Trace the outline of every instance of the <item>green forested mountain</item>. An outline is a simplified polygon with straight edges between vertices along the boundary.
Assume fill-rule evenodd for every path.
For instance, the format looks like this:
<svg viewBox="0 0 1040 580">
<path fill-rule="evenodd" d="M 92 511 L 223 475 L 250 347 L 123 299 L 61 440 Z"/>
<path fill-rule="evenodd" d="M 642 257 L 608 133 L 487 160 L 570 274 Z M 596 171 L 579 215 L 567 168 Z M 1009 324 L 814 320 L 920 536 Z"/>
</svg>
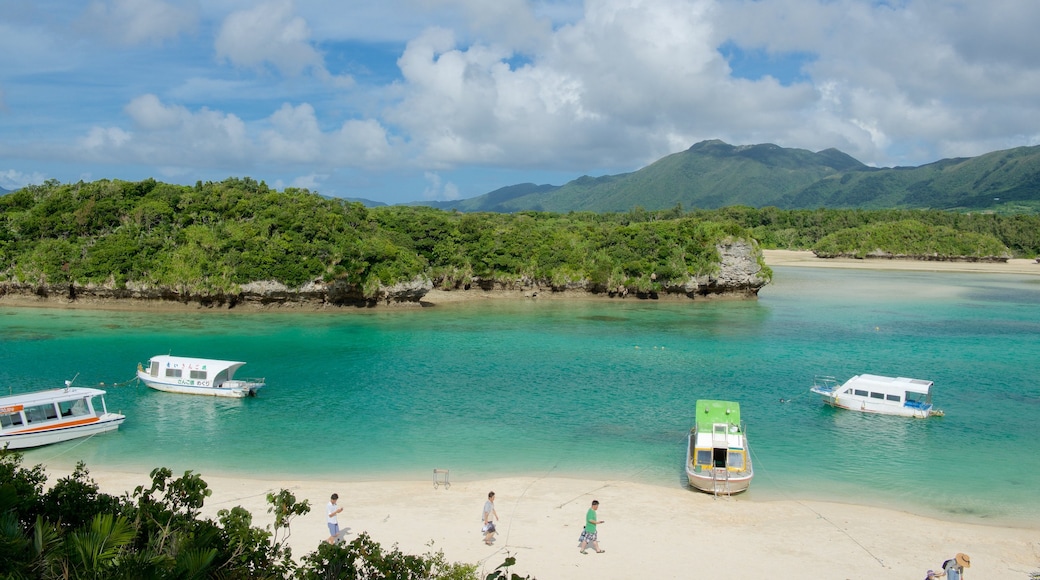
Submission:
<svg viewBox="0 0 1040 580">
<path fill-rule="evenodd" d="M 638 206 L 653 211 L 675 207 L 710 209 L 738 205 L 756 207 L 774 206 L 785 209 L 844 208 L 878 209 L 901 208 L 960 210 L 1034 211 L 1040 207 L 1040 145 L 999 151 L 972 158 L 948 159 L 918 167 L 872 168 L 835 149 L 813 152 L 768 144 L 735 146 L 715 140 L 701 142 L 682 152 L 670 155 L 636 172 L 595 178 L 585 176 L 561 186 L 524 184 L 507 187 L 475 198 L 432 204 L 443 209 L 509 212 L 527 210 L 562 212 L 573 211 L 627 211 Z"/>
</svg>

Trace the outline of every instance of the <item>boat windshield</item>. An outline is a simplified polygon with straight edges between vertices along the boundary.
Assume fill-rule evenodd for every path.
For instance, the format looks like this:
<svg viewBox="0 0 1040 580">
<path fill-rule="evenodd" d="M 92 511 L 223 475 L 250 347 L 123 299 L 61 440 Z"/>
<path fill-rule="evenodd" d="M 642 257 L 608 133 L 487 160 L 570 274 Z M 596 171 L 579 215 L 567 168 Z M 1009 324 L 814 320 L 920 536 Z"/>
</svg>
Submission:
<svg viewBox="0 0 1040 580">
<path fill-rule="evenodd" d="M 912 403 L 920 405 L 927 403 L 930 397 L 927 393 L 923 393 L 908 391 L 906 391 L 905 395 L 905 399 L 907 403 Z"/>
<path fill-rule="evenodd" d="M 85 399 L 78 399 L 74 401 L 62 401 L 58 403 L 61 412 L 61 416 L 66 417 L 76 417 L 88 414 L 88 411 Z"/>
<path fill-rule="evenodd" d="M 744 470 L 744 454 L 736 451 L 730 451 L 728 457 L 728 467 L 731 469 L 740 470 Z"/>
</svg>

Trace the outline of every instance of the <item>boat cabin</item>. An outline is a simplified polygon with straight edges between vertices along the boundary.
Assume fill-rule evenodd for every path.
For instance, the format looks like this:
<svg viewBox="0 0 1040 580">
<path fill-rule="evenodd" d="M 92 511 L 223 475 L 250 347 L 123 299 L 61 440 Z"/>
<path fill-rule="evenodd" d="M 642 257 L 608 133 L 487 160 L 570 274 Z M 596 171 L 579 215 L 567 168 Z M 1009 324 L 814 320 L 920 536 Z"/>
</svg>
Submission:
<svg viewBox="0 0 1040 580">
<path fill-rule="evenodd" d="M 857 397 L 869 398 L 875 401 L 920 408 L 925 408 L 931 406 L 931 396 L 930 389 L 933 384 L 932 381 L 902 377 L 890 377 L 867 374 L 863 374 L 854 377 L 845 383 L 837 394 L 845 394 Z"/>
<path fill-rule="evenodd" d="M 41 430 L 50 426 L 77 420 L 98 417 L 107 413 L 102 390 L 74 387 L 72 388 L 54 389 L 4 397 L 0 398 L 0 433 L 10 433 Z M 100 400 L 100 408 L 95 406 L 95 400 Z"/>
<path fill-rule="evenodd" d="M 696 471 L 724 468 L 730 471 L 744 471 L 747 463 L 746 449 L 740 419 L 740 408 L 736 403 L 720 401 L 698 401 L 696 425 L 694 431 L 692 467 Z"/>
<path fill-rule="evenodd" d="M 146 374 L 158 382 L 176 385 L 187 385 L 203 387 L 219 387 L 233 378 L 235 371 L 246 363 L 243 362 L 161 355 L 150 358 Z"/>
</svg>

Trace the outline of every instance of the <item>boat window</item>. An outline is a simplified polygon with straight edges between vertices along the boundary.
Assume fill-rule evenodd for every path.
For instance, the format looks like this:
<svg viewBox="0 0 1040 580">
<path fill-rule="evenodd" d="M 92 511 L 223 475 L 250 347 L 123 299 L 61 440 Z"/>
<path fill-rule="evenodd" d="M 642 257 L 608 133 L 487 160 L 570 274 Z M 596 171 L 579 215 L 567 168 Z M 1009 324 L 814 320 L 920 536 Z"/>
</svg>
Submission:
<svg viewBox="0 0 1040 580">
<path fill-rule="evenodd" d="M 30 423 L 45 421 L 55 419 L 58 417 L 54 403 L 51 404 L 34 406 L 25 408 L 25 412 L 27 420 Z"/>
<path fill-rule="evenodd" d="M 901 397 L 898 395 L 894 395 L 890 394 L 886 396 L 886 400 L 891 401 L 898 402 L 896 403 L 901 402 Z"/>
<path fill-rule="evenodd" d="M 167 368 L 165 373 L 165 377 L 180 378 L 182 375 L 181 369 Z"/>
<path fill-rule="evenodd" d="M 744 467 L 744 455 L 739 452 L 731 451 L 729 454 L 728 465 L 731 469 L 742 470 Z"/>
<path fill-rule="evenodd" d="M 88 411 L 84 399 L 79 399 L 74 401 L 63 401 L 58 403 L 61 412 L 61 416 L 65 417 L 86 415 Z"/>
<path fill-rule="evenodd" d="M 906 394 L 906 398 L 907 402 L 924 403 L 927 401 L 927 394 L 907 391 Z"/>
<path fill-rule="evenodd" d="M 855 395 L 860 396 L 868 396 L 868 392 L 864 390 L 855 389 Z"/>
<path fill-rule="evenodd" d="M 704 449 L 700 449 L 696 451 L 696 463 L 702 465 L 707 465 L 711 463 L 711 450 Z"/>
<path fill-rule="evenodd" d="M 207 379 L 206 374 L 207 375 L 206 371 L 194 370 L 190 370 L 190 378 L 195 379 Z"/>
<path fill-rule="evenodd" d="M 885 394 L 883 393 L 871 392 L 869 397 L 876 399 L 883 399 L 885 398 Z"/>
<path fill-rule="evenodd" d="M 23 425 L 21 414 L 17 412 L 0 414 L 0 428 L 5 428 Z"/>
<path fill-rule="evenodd" d="M 149 374 L 154 377 L 158 375 L 159 363 L 154 361 L 151 361 L 150 368 L 150 372 Z"/>
</svg>

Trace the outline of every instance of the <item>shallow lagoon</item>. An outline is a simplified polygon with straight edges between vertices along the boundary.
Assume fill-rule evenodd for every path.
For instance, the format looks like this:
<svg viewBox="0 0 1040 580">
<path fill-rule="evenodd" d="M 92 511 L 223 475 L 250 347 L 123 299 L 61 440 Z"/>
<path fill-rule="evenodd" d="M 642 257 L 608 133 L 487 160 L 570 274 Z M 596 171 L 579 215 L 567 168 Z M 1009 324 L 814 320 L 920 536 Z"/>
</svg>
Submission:
<svg viewBox="0 0 1040 580">
<path fill-rule="evenodd" d="M 818 498 L 865 504 L 893 504 L 922 514 L 1003 522 L 1034 522 L 1040 513 L 1040 456 L 1034 432 L 1040 412 L 1040 279 L 1017 275 L 859 271 L 775 267 L 775 281 L 754 301 L 497 301 L 443 305 L 436 308 L 309 313 L 192 312 L 175 313 L 70 311 L 56 309 L 0 308 L 0 383 L 16 392 L 60 384 L 76 375 L 76 385 L 109 384 L 108 406 L 129 417 L 119 432 L 31 451 L 26 463 L 70 464 L 81 458 L 91 467 L 145 472 L 156 466 L 275 478 L 317 476 L 344 480 L 429 478 L 433 468 L 450 468 L 453 480 L 502 475 L 574 475 L 682 486 L 686 434 L 696 398 L 735 399 L 742 404 L 757 474 L 747 499 Z M 863 372 L 926 378 L 936 382 L 935 402 L 947 416 L 925 420 L 872 416 L 827 408 L 807 393 L 816 373 L 844 378 Z M 240 374 L 266 377 L 268 385 L 256 399 L 223 400 L 158 393 L 132 382 L 137 364 L 153 354 L 168 353 L 249 361 Z"/>
</svg>

